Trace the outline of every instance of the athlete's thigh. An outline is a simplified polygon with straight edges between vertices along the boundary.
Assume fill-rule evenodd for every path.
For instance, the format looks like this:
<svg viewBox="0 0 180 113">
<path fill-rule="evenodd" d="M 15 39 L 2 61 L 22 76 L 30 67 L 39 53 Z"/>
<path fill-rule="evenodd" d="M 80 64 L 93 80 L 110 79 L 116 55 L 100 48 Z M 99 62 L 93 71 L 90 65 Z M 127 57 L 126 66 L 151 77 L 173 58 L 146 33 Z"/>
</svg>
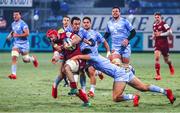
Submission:
<svg viewBox="0 0 180 113">
<path fill-rule="evenodd" d="M 130 45 L 128 45 L 125 49 L 123 53 L 122 51 L 122 62 L 125 63 L 129 63 L 130 62 L 131 50 Z"/>
<path fill-rule="evenodd" d="M 134 88 L 139 90 L 143 90 L 147 89 L 147 85 L 145 84 L 139 79 L 135 76 L 134 77 L 128 84 Z"/>
<path fill-rule="evenodd" d="M 126 86 L 126 82 L 119 81 L 115 81 L 113 84 L 113 96 L 123 95 L 122 94 Z"/>
<path fill-rule="evenodd" d="M 29 45 L 29 43 L 23 43 L 25 44 L 20 44 L 19 49 L 21 53 L 25 54 L 29 53 L 29 48 L 30 50 Z"/>
</svg>

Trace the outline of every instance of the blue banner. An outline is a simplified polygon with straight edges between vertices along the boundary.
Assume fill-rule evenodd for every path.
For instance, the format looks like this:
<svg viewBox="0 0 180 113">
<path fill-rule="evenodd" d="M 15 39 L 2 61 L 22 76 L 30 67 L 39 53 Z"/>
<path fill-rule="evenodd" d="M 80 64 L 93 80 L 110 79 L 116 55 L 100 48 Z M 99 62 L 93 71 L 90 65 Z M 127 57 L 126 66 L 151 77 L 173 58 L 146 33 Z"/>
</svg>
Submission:
<svg viewBox="0 0 180 113">
<path fill-rule="evenodd" d="M 28 39 L 29 39 L 30 45 L 30 51 L 38 51 L 45 52 L 52 51 L 52 48 L 50 43 L 48 39 L 47 38 L 45 33 L 31 33 Z M 137 33 L 135 37 L 130 41 L 131 45 L 132 51 L 142 51 L 143 49 L 143 34 L 141 33 Z M 10 42 L 6 41 L 6 36 L 9 34 L 7 33 L 1 33 L 0 36 L 0 51 L 11 51 L 12 45 L 12 39 Z M 102 44 L 100 44 L 98 49 L 99 49 L 100 52 L 102 52 L 106 51 Z M 111 40 L 110 36 L 108 42 L 110 46 L 111 48 Z"/>
</svg>

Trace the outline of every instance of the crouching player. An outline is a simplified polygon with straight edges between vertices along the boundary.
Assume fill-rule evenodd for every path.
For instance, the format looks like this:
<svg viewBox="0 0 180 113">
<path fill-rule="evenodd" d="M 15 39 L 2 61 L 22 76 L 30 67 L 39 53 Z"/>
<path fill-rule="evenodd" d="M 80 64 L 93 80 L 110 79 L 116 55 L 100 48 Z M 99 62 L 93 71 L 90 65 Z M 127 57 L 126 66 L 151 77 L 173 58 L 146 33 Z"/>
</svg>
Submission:
<svg viewBox="0 0 180 113">
<path fill-rule="evenodd" d="M 143 91 L 143 92 L 148 91 L 152 92 L 161 93 L 165 95 L 169 100 L 171 104 L 173 104 L 175 100 L 175 98 L 173 94 L 171 89 L 165 89 L 158 86 L 144 84 L 141 80 L 136 77 L 131 69 L 132 68 L 129 64 L 128 68 L 127 65 L 123 66 L 122 64 L 121 67 L 120 67 L 111 63 L 109 59 L 105 58 L 98 54 L 93 51 L 96 49 L 91 49 L 91 50 L 88 54 L 84 55 L 79 55 L 75 56 L 70 60 L 77 60 L 81 59 L 82 60 L 86 60 L 96 69 L 104 73 L 113 78 L 114 78 L 113 89 L 113 101 L 118 102 L 130 100 L 134 100 L 133 101 L 135 107 L 139 105 L 139 101 L 140 97 L 139 95 L 127 94 L 123 94 L 125 88 L 127 84 L 138 90 Z"/>
</svg>

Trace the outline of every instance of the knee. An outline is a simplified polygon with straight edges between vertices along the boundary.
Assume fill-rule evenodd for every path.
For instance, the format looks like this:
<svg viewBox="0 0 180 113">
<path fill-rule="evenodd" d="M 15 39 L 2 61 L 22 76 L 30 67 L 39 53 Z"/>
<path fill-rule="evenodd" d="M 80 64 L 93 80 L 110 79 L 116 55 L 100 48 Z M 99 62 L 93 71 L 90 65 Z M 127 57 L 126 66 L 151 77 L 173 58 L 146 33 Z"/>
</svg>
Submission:
<svg viewBox="0 0 180 113">
<path fill-rule="evenodd" d="M 27 63 L 31 61 L 30 60 L 29 55 L 24 55 L 22 56 L 23 62 Z"/>
</svg>

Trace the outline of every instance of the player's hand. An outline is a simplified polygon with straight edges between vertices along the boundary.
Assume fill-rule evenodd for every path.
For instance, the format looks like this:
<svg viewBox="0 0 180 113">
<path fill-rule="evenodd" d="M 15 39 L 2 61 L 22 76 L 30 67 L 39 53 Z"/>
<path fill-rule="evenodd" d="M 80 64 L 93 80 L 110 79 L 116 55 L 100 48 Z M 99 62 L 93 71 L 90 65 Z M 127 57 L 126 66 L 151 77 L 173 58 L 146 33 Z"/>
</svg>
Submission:
<svg viewBox="0 0 180 113">
<path fill-rule="evenodd" d="M 108 59 L 111 54 L 110 50 L 109 52 L 108 50 L 106 56 Z"/>
<path fill-rule="evenodd" d="M 58 58 L 55 56 L 54 55 L 51 61 L 54 65 L 55 64 L 58 62 Z"/>
<path fill-rule="evenodd" d="M 95 41 L 92 39 L 87 40 L 91 43 L 88 45 L 92 46 L 95 46 Z"/>
<path fill-rule="evenodd" d="M 56 45 L 58 44 L 53 44 L 55 45 L 53 46 L 56 51 L 61 52 L 62 52 L 62 50 L 61 46 Z"/>
<path fill-rule="evenodd" d="M 122 43 L 122 46 L 127 47 L 127 46 L 129 43 L 128 39 L 124 39 Z"/>
<path fill-rule="evenodd" d="M 68 50 L 68 49 L 72 47 L 72 43 L 66 43 L 65 41 L 64 46 L 64 48 Z"/>
<path fill-rule="evenodd" d="M 12 37 L 16 38 L 20 36 L 18 35 L 20 34 L 14 33 L 13 32 Z"/>
<path fill-rule="evenodd" d="M 12 37 L 13 33 L 14 32 L 10 32 L 6 38 L 6 41 L 10 41 Z"/>
</svg>

